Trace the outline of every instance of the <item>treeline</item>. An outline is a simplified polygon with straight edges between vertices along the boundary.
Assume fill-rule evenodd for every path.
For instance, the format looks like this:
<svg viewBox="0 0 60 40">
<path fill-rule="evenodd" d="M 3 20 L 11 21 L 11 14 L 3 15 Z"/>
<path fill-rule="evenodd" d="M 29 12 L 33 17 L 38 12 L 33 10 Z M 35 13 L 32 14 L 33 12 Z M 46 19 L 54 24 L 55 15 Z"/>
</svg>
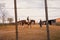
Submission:
<svg viewBox="0 0 60 40">
<path fill-rule="evenodd" d="M 5 24 L 1 23 L 0 22 L 0 26 L 12 25 L 15 25 L 15 23 L 3 23 Z"/>
</svg>

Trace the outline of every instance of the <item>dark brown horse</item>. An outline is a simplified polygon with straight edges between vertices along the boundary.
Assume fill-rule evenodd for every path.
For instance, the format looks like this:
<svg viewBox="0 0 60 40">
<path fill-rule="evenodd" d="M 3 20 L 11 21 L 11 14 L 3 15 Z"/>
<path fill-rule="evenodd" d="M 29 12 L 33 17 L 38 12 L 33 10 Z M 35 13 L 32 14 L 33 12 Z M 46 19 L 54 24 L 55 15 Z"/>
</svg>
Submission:
<svg viewBox="0 0 60 40">
<path fill-rule="evenodd" d="M 35 24 L 35 20 L 30 20 L 30 22 L 26 22 L 26 20 L 23 20 L 19 21 L 20 25 L 24 26 L 22 25 L 26 24 L 28 25 Z"/>
<path fill-rule="evenodd" d="M 30 24 L 35 24 L 35 20 L 30 20 Z"/>
</svg>

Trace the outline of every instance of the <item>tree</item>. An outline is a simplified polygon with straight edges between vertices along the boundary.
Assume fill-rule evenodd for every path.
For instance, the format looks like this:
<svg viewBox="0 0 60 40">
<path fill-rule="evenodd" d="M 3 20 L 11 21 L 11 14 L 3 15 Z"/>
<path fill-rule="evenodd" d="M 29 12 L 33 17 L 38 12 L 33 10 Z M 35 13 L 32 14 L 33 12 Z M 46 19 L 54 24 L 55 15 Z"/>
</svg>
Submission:
<svg viewBox="0 0 60 40">
<path fill-rule="evenodd" d="M 5 3 L 0 3 L 0 20 L 1 18 L 3 25 L 5 23 L 7 16 L 7 12 L 5 8 Z"/>
<path fill-rule="evenodd" d="M 9 23 L 12 23 L 13 22 L 13 18 L 8 18 L 7 21 L 8 19 Z"/>
<path fill-rule="evenodd" d="M 5 7 L 4 3 L 1 4 L 0 2 L 0 17 L 2 20 L 3 25 L 5 21 L 5 18 L 6 14 L 4 13 L 6 13 L 4 7 Z"/>
</svg>

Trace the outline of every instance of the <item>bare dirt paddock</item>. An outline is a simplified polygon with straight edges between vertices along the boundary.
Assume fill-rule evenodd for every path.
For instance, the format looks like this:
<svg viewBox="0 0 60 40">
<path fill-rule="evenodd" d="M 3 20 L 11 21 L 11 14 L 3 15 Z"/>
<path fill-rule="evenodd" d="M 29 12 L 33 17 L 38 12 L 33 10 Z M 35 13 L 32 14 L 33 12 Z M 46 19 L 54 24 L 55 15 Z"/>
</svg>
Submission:
<svg viewBox="0 0 60 40">
<path fill-rule="evenodd" d="M 37 25 L 31 25 L 30 29 L 28 25 L 23 25 L 25 26 L 18 25 L 18 36 L 19 40 L 47 40 L 47 39 L 46 26 L 44 24 L 42 28 L 38 26 L 40 25 L 36 24 Z M 16 40 L 16 36 L 15 33 L 16 35 L 15 30 L 15 25 L 7 25 L 5 26 L 0 26 L 0 40 Z M 60 26 L 51 25 L 49 26 L 50 32 L 50 39 L 53 40 L 60 40 Z"/>
</svg>

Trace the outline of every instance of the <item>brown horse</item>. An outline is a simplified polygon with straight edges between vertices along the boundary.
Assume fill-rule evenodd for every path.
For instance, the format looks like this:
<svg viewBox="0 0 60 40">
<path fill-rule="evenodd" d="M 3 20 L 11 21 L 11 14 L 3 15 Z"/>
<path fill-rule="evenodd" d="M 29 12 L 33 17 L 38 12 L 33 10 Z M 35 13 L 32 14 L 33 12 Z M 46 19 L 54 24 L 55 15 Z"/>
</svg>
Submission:
<svg viewBox="0 0 60 40">
<path fill-rule="evenodd" d="M 35 24 L 35 20 L 30 20 L 30 24 Z"/>
<path fill-rule="evenodd" d="M 30 20 L 30 22 L 26 22 L 26 20 L 23 20 L 19 21 L 20 25 L 24 26 L 22 25 L 26 24 L 28 25 L 35 24 L 35 20 Z"/>
</svg>

